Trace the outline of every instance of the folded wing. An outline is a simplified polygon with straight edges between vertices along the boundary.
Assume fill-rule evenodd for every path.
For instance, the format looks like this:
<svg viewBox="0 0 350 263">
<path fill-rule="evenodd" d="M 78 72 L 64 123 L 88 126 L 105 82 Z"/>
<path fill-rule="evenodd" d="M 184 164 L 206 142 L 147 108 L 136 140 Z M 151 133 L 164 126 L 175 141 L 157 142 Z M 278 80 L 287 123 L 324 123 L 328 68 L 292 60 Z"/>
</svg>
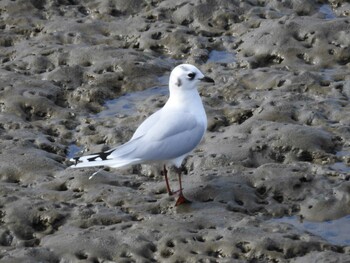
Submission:
<svg viewBox="0 0 350 263">
<path fill-rule="evenodd" d="M 158 111 L 150 117 L 143 123 L 138 128 L 130 141 L 120 146 L 107 151 L 71 159 L 76 163 L 71 167 L 81 167 L 104 166 L 115 167 L 115 168 L 138 163 L 142 163 L 154 161 L 164 161 L 176 158 L 186 154 L 193 150 L 200 142 L 204 134 L 206 128 L 204 123 L 198 122 L 194 115 L 184 112 L 178 112 L 174 111 L 165 115 Z"/>
</svg>

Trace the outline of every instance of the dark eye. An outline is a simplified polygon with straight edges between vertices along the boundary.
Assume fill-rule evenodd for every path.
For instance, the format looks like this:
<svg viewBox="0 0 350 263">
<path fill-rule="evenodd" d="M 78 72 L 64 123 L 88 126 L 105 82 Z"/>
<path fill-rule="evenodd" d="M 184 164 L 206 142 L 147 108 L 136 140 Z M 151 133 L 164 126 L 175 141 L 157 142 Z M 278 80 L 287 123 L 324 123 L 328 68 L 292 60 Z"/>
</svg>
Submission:
<svg viewBox="0 0 350 263">
<path fill-rule="evenodd" d="M 195 78 L 196 74 L 192 72 L 188 74 L 188 78 L 191 80 L 193 80 Z"/>
</svg>

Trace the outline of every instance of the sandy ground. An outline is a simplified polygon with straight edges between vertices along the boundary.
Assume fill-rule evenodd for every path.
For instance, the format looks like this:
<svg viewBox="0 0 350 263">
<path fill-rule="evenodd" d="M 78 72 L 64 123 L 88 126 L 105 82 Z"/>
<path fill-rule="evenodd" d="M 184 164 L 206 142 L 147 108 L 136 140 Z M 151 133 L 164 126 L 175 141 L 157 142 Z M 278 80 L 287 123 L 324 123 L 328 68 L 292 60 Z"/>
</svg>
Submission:
<svg viewBox="0 0 350 263">
<path fill-rule="evenodd" d="M 244 1 L 232 0 L 140 1 L 16 0 L 2 0 L 0 4 L 0 195 L 0 262 L 350 262 L 350 217 L 350 103 L 350 4 L 345 1 Z M 162 176 L 151 166 L 136 166 L 121 170 L 106 170 L 89 180 L 95 169 L 68 169 L 67 156 L 77 149 L 83 149 L 87 152 L 99 151 L 127 141 L 141 121 L 164 104 L 167 97 L 164 85 L 172 68 L 182 62 L 193 63 L 216 81 L 216 86 L 202 85 L 200 90 L 208 115 L 209 125 L 205 140 L 184 162 L 184 192 L 193 203 L 174 208 L 175 197 L 168 197 Z M 299 219 L 304 222 L 324 222 L 332 219 L 346 238 L 340 240 L 336 235 L 331 238 L 297 226 Z M 123 108 L 118 97 L 130 92 L 132 101 Z M 175 175 L 170 182 L 174 190 L 178 187 Z M 106 109 L 105 102 L 110 102 L 112 109 Z"/>
</svg>

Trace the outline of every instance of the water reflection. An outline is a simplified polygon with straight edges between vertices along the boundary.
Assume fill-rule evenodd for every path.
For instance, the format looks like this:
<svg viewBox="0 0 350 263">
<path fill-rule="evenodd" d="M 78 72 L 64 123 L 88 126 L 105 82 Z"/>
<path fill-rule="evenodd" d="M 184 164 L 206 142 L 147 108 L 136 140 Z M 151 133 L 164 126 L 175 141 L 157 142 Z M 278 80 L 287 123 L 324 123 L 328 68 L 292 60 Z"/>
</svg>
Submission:
<svg viewBox="0 0 350 263">
<path fill-rule="evenodd" d="M 209 57 L 207 62 L 222 63 L 232 63 L 236 62 L 235 54 L 231 53 L 232 52 L 224 51 L 213 50 L 209 53 Z"/>
<path fill-rule="evenodd" d="M 89 117 L 96 118 L 103 118 L 108 117 L 130 115 L 135 114 L 137 109 L 137 105 L 141 103 L 139 102 L 150 98 L 151 96 L 158 95 L 162 96 L 164 95 L 168 95 L 169 91 L 168 90 L 168 85 L 169 77 L 165 76 L 159 78 L 160 85 L 152 88 L 149 88 L 145 90 L 128 93 L 115 99 L 109 100 L 106 101 L 104 107 L 106 109 Z"/>
<path fill-rule="evenodd" d="M 336 155 L 344 160 L 344 162 L 337 162 L 330 166 L 330 168 L 334 171 L 340 172 L 343 173 L 350 173 L 350 167 L 349 165 L 345 163 L 345 159 L 350 157 L 350 152 L 348 151 L 340 151 L 336 153 Z"/>
<path fill-rule="evenodd" d="M 153 87 L 155 88 L 150 88 L 143 91 L 139 91 L 126 94 L 115 99 L 105 101 L 105 110 L 104 110 L 90 117 L 94 118 L 102 118 L 116 116 L 130 115 L 135 113 L 139 102 L 147 99 L 153 95 L 168 95 L 168 87 Z"/>
<path fill-rule="evenodd" d="M 72 144 L 68 146 L 68 149 L 67 158 L 70 159 L 74 157 L 79 155 L 79 154 L 83 149 L 83 148 L 76 145 L 76 144 Z"/>
<path fill-rule="evenodd" d="M 304 220 L 301 222 L 297 216 L 285 217 L 275 219 L 271 219 L 270 222 L 277 223 L 287 223 L 294 226 L 302 231 L 306 231 L 313 234 L 321 237 L 327 241 L 333 244 L 338 245 L 350 245 L 350 215 L 341 218 L 336 220 L 332 220 L 323 222 L 312 222 Z"/>
<path fill-rule="evenodd" d="M 335 19 L 336 17 L 336 16 L 332 9 L 330 5 L 326 4 L 325 4 L 321 6 L 319 10 L 320 13 L 324 14 L 324 18 L 328 20 Z"/>
</svg>

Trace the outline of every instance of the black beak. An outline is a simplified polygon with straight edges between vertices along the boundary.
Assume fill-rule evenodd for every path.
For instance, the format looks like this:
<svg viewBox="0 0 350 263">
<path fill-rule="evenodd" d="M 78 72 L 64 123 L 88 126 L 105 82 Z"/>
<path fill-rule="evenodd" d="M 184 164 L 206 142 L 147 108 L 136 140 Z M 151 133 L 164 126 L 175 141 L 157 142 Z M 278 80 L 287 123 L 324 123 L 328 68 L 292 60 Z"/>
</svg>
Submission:
<svg viewBox="0 0 350 263">
<path fill-rule="evenodd" d="M 205 76 L 203 78 L 199 79 L 201 81 L 211 83 L 215 83 L 215 82 L 212 78 Z"/>
</svg>

